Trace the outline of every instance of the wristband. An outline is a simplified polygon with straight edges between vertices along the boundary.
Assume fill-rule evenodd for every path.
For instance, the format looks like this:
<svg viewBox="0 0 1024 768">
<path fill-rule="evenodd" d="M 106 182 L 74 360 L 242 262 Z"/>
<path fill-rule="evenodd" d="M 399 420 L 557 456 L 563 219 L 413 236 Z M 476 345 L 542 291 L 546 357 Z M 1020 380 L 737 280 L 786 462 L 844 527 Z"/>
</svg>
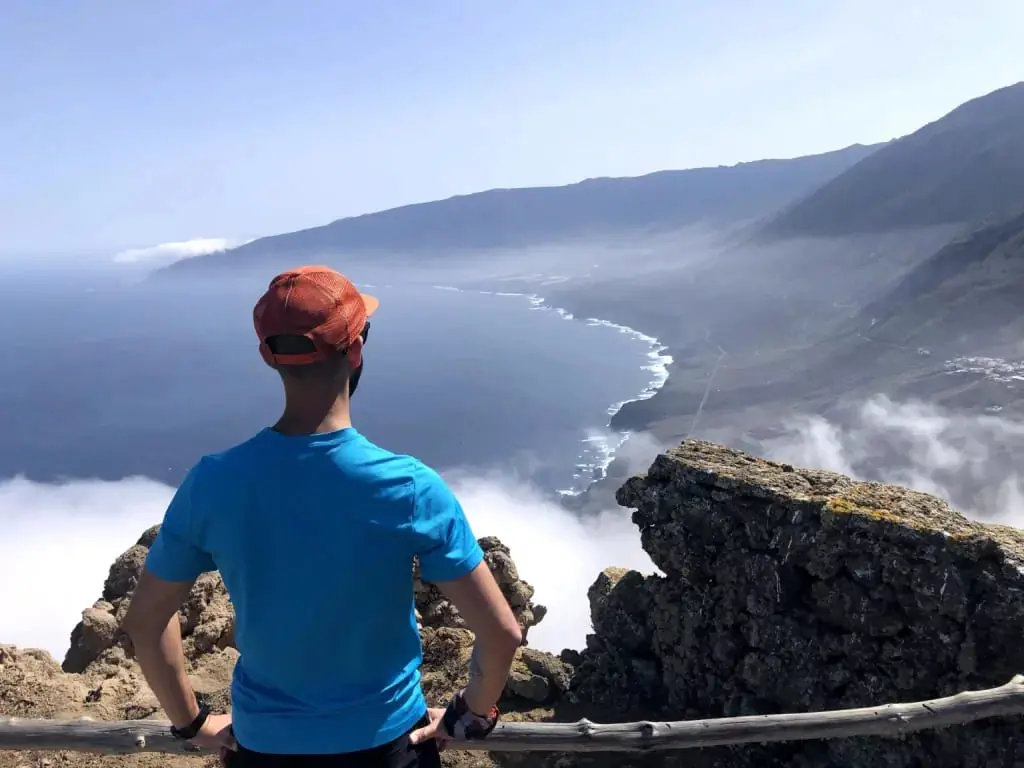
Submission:
<svg viewBox="0 0 1024 768">
<path fill-rule="evenodd" d="M 210 714 L 210 709 L 204 705 L 200 705 L 199 712 L 196 717 L 191 723 L 184 727 L 179 729 L 172 725 L 170 729 L 171 735 L 177 739 L 186 740 L 190 740 L 196 737 Z"/>
<path fill-rule="evenodd" d="M 443 726 L 449 737 L 456 739 L 473 740 L 484 739 L 493 731 L 497 724 L 500 716 L 499 709 L 493 705 L 487 715 L 479 715 L 471 711 L 464 697 L 464 693 L 460 691 L 453 698 L 448 705 L 442 718 Z"/>
</svg>

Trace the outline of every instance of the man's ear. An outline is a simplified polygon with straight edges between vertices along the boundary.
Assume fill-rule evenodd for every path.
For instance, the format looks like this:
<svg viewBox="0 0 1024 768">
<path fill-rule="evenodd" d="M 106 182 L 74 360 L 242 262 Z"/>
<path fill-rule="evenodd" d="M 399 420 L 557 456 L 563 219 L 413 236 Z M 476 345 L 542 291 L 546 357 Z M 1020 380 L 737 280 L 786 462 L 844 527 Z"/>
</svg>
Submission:
<svg viewBox="0 0 1024 768">
<path fill-rule="evenodd" d="M 363 341 L 361 337 L 350 344 L 346 352 L 346 361 L 351 371 L 357 369 L 362 362 L 362 357 Z"/>
</svg>

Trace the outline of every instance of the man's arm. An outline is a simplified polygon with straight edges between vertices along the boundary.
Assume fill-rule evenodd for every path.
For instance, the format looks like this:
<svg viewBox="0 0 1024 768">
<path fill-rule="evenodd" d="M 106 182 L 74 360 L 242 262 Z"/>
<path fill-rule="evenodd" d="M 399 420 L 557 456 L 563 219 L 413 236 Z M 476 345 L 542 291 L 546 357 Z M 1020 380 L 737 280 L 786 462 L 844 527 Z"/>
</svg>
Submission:
<svg viewBox="0 0 1024 768">
<path fill-rule="evenodd" d="M 464 692 L 467 705 L 475 714 L 484 715 L 497 703 L 504 689 L 514 656 L 522 641 L 521 628 L 486 563 L 482 562 L 468 574 L 460 579 L 436 583 L 440 590 L 455 606 L 475 637 L 472 655 L 469 683 Z"/>
<path fill-rule="evenodd" d="M 421 577 L 434 583 L 455 606 L 475 637 L 470 683 L 464 693 L 466 704 L 477 715 L 486 715 L 497 702 L 505 686 L 515 653 L 522 641 L 521 629 L 510 607 L 483 558 L 483 554 L 460 504 L 443 480 L 434 471 L 423 468 L 416 477 L 416 508 L 412 525 L 417 534 Z"/>
<path fill-rule="evenodd" d="M 173 725 L 180 728 L 190 725 L 200 712 L 185 671 L 185 661 L 182 646 L 178 610 L 185 601 L 196 578 L 200 573 L 216 569 L 212 558 L 195 543 L 195 523 L 200 463 L 191 470 L 177 491 L 166 512 L 160 529 L 147 557 L 146 563 L 121 627 L 131 637 L 137 659 L 147 681 Z"/>
<path fill-rule="evenodd" d="M 186 672 L 178 614 L 178 609 L 187 598 L 194 581 L 170 582 L 161 579 L 144 568 L 121 627 L 131 638 L 137 660 L 147 681 L 171 722 L 176 728 L 184 728 L 194 721 L 200 712 Z"/>
</svg>

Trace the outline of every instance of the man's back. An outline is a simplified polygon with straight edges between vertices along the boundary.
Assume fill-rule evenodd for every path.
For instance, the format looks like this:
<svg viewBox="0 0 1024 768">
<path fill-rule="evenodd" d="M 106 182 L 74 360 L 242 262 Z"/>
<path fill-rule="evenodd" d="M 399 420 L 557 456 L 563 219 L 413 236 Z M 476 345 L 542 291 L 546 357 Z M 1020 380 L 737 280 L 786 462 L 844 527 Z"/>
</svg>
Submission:
<svg viewBox="0 0 1024 768">
<path fill-rule="evenodd" d="M 252 310 L 262 360 L 281 376 L 285 408 L 273 427 L 223 454 L 205 457 L 191 470 L 169 506 L 121 626 L 132 639 L 138 663 L 172 724 L 172 734 L 197 746 L 227 750 L 227 765 L 254 768 L 315 764 L 367 768 L 438 768 L 440 743 L 452 738 L 485 739 L 498 724 L 498 703 L 523 633 L 489 569 L 459 503 L 438 475 L 410 457 L 396 456 L 371 444 L 351 428 L 350 401 L 363 371 L 363 353 L 378 300 L 361 293 L 348 278 L 329 267 L 306 265 L 276 275 Z M 188 681 L 177 612 L 201 572 L 220 569 L 236 610 L 236 642 L 241 655 L 235 669 L 232 714 L 213 714 L 199 703 Z M 419 684 L 420 645 L 414 618 L 411 559 L 418 556 L 422 578 L 438 584 L 476 636 L 468 686 L 454 693 L 445 709 L 427 709 Z"/>
<path fill-rule="evenodd" d="M 460 578 L 477 566 L 483 555 L 454 497 L 437 474 L 413 458 L 384 451 L 350 428 L 324 434 L 288 436 L 267 428 L 230 451 L 202 458 L 179 489 L 147 562 L 147 568 L 164 579 L 184 581 L 207 569 L 221 572 L 236 611 L 236 641 L 240 654 L 232 690 L 235 733 L 248 748 L 263 752 L 320 754 L 360 750 L 387 742 L 407 731 L 426 710 L 419 684 L 420 644 L 414 614 L 411 559 L 418 554 L 425 579 L 441 582 Z"/>
</svg>

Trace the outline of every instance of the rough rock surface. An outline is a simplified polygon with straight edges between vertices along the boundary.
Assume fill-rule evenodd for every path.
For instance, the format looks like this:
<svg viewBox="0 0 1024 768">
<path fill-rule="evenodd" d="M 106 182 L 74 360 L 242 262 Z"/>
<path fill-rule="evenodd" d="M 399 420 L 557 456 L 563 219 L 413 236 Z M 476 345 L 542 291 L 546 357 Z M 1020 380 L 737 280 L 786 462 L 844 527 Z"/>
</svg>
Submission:
<svg viewBox="0 0 1024 768">
<path fill-rule="evenodd" d="M 531 627 L 539 623 L 546 614 L 546 607 L 532 603 L 534 588 L 520 578 L 508 548 L 495 537 L 485 537 L 478 540 L 484 552 L 484 557 L 498 584 L 516 616 L 525 640 Z M 419 570 L 417 562 L 414 566 L 414 582 L 416 593 L 416 603 L 422 627 L 465 627 L 464 623 L 455 608 L 432 583 L 423 581 L 419 576 Z"/>
<path fill-rule="evenodd" d="M 61 666 L 47 652 L 0 645 L 0 714 L 33 717 L 91 717 L 97 719 L 139 719 L 162 716 L 159 706 L 132 657 L 131 643 L 118 629 L 159 526 L 153 527 L 115 561 L 104 584 L 101 599 L 83 611 L 81 622 L 72 630 L 71 645 Z M 194 687 L 217 712 L 230 709 L 230 679 L 238 654 L 234 647 L 234 612 L 218 572 L 202 573 L 179 612 L 186 658 Z M 453 607 L 435 587 L 415 577 L 414 586 L 424 648 L 423 685 L 429 702 L 440 706 L 455 689 L 466 682 L 473 637 Z M 514 717 L 540 716 L 548 711 L 540 708 L 552 702 L 568 689 L 572 668 L 557 658 L 524 646 L 518 653 L 502 705 Z M 525 632 L 543 618 L 546 609 L 532 603 L 533 588 L 519 577 L 508 548 L 495 538 L 480 539 L 486 560 Z M 0 768 L 43 765 L 56 766 L 131 765 L 136 766 L 195 766 L 216 764 L 216 760 L 200 758 L 172 758 L 160 755 L 104 758 L 74 753 L 0 753 Z M 450 751 L 445 756 L 446 764 L 469 768 L 495 764 L 487 754 Z"/>
<path fill-rule="evenodd" d="M 1024 667 L 1024 531 L 971 522 L 937 498 L 898 487 L 855 482 L 841 475 L 766 461 L 705 442 L 689 441 L 657 458 L 646 475 L 629 479 L 616 495 L 620 504 L 633 508 L 644 546 L 663 575 L 649 576 L 613 569 L 603 572 L 590 591 L 595 631 L 579 661 L 574 689 L 580 697 L 624 712 L 637 710 L 674 719 L 810 711 L 925 699 L 1004 684 Z M 1024 742 L 1019 719 L 990 721 L 897 739 L 866 738 L 709 750 L 701 756 L 711 764 L 743 766 L 945 766 L 963 768 L 1024 765 Z M 694 752 L 661 758 L 663 764 L 693 764 Z"/>
</svg>

